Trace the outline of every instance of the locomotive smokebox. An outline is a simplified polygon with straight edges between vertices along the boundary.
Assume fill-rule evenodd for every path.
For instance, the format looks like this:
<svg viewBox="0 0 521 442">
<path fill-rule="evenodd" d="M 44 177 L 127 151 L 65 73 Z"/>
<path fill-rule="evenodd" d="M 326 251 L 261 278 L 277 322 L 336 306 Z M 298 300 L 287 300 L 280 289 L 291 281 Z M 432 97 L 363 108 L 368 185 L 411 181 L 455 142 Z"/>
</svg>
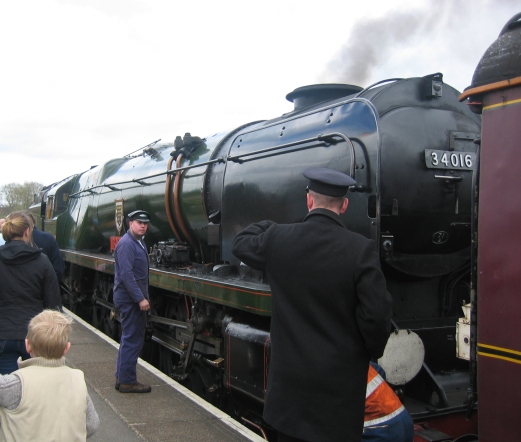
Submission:
<svg viewBox="0 0 521 442">
<path fill-rule="evenodd" d="M 310 106 L 323 102 L 337 99 L 358 93 L 364 89 L 362 87 L 346 84 L 317 84 L 300 87 L 285 96 L 287 100 L 294 103 L 294 112 Z"/>
</svg>

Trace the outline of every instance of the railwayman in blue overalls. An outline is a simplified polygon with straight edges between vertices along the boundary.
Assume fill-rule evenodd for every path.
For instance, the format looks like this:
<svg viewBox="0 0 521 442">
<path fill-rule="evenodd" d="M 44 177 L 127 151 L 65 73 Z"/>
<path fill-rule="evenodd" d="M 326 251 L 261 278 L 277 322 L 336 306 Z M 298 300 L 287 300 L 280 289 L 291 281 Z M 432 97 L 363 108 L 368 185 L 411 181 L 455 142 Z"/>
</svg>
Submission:
<svg viewBox="0 0 521 442">
<path fill-rule="evenodd" d="M 118 243 L 115 252 L 115 268 L 114 303 L 119 312 L 121 327 L 122 331 L 115 375 L 116 379 L 115 388 L 122 393 L 146 393 L 151 391 L 151 386 L 138 383 L 136 370 L 137 360 L 143 347 L 146 327 L 146 313 L 150 308 L 148 288 L 148 279 L 149 263 L 147 250 L 143 238 L 148 228 L 149 218 L 148 213 L 142 210 L 137 210 L 128 214 L 129 229 Z"/>
</svg>

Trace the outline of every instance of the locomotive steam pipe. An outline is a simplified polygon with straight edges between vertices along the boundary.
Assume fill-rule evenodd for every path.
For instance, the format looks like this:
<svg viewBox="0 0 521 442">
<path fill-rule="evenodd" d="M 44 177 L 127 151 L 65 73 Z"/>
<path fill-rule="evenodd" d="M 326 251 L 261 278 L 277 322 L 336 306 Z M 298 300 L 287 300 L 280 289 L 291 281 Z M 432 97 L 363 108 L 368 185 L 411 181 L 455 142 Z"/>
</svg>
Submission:
<svg viewBox="0 0 521 442">
<path fill-rule="evenodd" d="M 194 250 L 197 250 L 195 243 L 186 226 L 184 220 L 181 210 L 179 192 L 180 194 L 180 185 L 181 173 L 176 173 L 174 180 L 173 188 L 174 208 L 176 213 L 179 226 L 184 236 L 186 241 L 190 243 Z M 176 169 L 179 169 L 184 155 L 180 153 L 177 158 L 176 163 Z"/>
<path fill-rule="evenodd" d="M 171 214 L 170 199 L 170 192 L 171 180 L 172 176 L 170 173 L 166 173 L 165 193 L 164 198 L 165 210 L 169 224 L 174 234 L 178 241 L 181 241 L 181 238 L 178 232 Z M 172 156 L 168 162 L 167 166 L 167 170 L 169 171 L 174 160 Z"/>
</svg>

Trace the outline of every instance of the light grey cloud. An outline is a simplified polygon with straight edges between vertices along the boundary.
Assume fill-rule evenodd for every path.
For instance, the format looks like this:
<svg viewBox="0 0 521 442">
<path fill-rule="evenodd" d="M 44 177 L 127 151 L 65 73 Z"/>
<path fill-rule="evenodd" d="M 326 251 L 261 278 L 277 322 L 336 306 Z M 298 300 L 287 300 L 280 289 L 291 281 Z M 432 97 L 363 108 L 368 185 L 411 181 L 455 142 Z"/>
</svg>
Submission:
<svg viewBox="0 0 521 442">
<path fill-rule="evenodd" d="M 519 11 L 515 1 L 411 0 L 351 2 L 332 0 L 327 3 L 266 0 L 260 3 L 235 0 L 184 2 L 164 0 L 24 0 L 24 2 L 0 2 L 0 85 L 0 183 L 35 181 L 49 183 L 125 154 L 160 138 L 166 141 L 188 132 L 202 137 L 256 120 L 274 118 L 293 108 L 284 96 L 295 88 L 322 80 L 367 84 L 389 77 L 419 76 L 442 70 L 447 82 L 460 89 L 469 84 L 474 68 L 485 49 L 491 44 L 508 18 Z"/>
</svg>

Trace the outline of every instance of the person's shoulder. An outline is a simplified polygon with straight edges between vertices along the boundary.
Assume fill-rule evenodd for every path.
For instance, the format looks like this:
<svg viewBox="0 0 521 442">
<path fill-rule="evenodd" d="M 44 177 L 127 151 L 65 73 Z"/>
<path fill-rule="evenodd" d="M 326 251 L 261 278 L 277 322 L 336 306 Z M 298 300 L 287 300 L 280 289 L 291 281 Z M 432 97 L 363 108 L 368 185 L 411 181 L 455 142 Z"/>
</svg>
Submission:
<svg viewBox="0 0 521 442">
<path fill-rule="evenodd" d="M 274 223 L 270 224 L 266 231 L 269 232 L 270 236 L 282 235 L 286 235 L 292 231 L 300 229 L 305 230 L 304 223 L 300 222 L 296 223 L 280 223 L 282 224 Z"/>
<path fill-rule="evenodd" d="M 73 381 L 79 385 L 85 385 L 86 388 L 85 380 L 85 376 L 83 371 L 79 369 L 70 367 L 68 365 L 64 365 L 60 367 L 64 375 L 68 374 Z"/>
<path fill-rule="evenodd" d="M 82 378 L 80 379 L 84 379 L 84 372 L 80 369 L 70 367 L 67 365 L 62 366 L 67 369 L 70 373 L 74 373 L 77 376 Z"/>
<path fill-rule="evenodd" d="M 132 244 L 134 241 L 130 234 L 128 234 L 128 232 L 124 234 L 118 242 L 116 249 L 121 245 L 124 246 L 130 244 Z"/>
<path fill-rule="evenodd" d="M 29 245 L 21 241 L 15 240 L 17 241 L 11 241 L 2 246 L 2 261 L 7 264 L 25 264 L 33 262 L 39 258 L 42 254 L 40 249 Z"/>
<path fill-rule="evenodd" d="M 118 243 L 116 247 L 115 252 L 127 252 L 134 249 L 138 244 L 137 245 L 137 240 L 135 240 L 128 232 L 122 236 Z"/>
<path fill-rule="evenodd" d="M 32 235 L 33 235 L 33 239 L 37 246 L 41 248 L 50 248 L 55 246 L 56 245 L 57 246 L 56 240 L 55 238 L 51 233 L 38 230 L 34 229 Z"/>
<path fill-rule="evenodd" d="M 55 239 L 53 235 L 50 233 L 45 231 L 41 231 L 41 230 L 35 228 L 32 233 L 34 238 L 34 236 L 44 238 L 50 238 Z"/>
</svg>

